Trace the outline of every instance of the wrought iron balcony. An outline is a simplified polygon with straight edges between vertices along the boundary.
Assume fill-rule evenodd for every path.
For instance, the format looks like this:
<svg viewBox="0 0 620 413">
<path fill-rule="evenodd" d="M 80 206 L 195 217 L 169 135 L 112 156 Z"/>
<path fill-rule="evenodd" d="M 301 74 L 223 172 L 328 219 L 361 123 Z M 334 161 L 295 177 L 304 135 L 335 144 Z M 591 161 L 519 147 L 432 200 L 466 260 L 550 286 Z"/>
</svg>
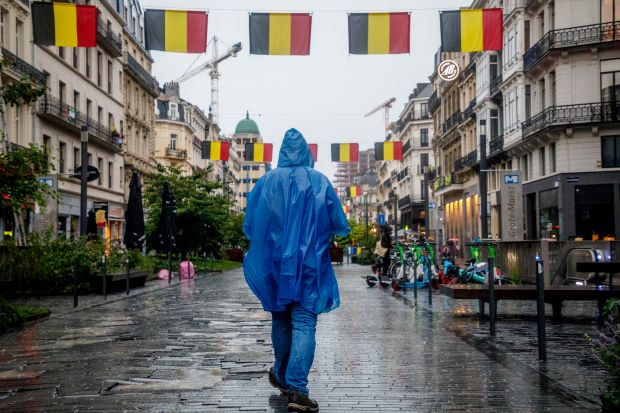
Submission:
<svg viewBox="0 0 620 413">
<path fill-rule="evenodd" d="M 82 126 L 88 126 L 89 137 L 101 144 L 119 153 L 122 149 L 122 136 L 115 131 L 113 131 L 81 112 L 77 111 L 71 106 L 50 94 L 46 94 L 39 102 L 38 112 L 40 116 L 45 117 L 61 126 L 78 133 L 80 132 Z"/>
<path fill-rule="evenodd" d="M 409 176 L 409 168 L 407 167 L 406 166 L 403 170 L 398 173 L 397 177 L 397 181 L 401 181 L 407 177 Z"/>
<path fill-rule="evenodd" d="M 20 0 L 22 4 L 23 4 L 28 8 L 30 8 L 30 0 Z"/>
<path fill-rule="evenodd" d="M 407 140 L 407 142 L 403 145 L 402 152 L 404 154 L 406 154 L 411 148 L 411 140 Z"/>
<path fill-rule="evenodd" d="M 489 141 L 489 156 L 493 156 L 498 154 L 502 152 L 503 148 L 504 140 L 503 135 L 501 135 Z"/>
<path fill-rule="evenodd" d="M 31 65 L 14 54 L 8 50 L 2 47 L 2 57 L 4 61 L 7 65 L 7 69 L 13 72 L 20 77 L 26 77 L 38 82 L 45 85 L 45 77 L 44 73 L 38 70 Z"/>
<path fill-rule="evenodd" d="M 436 91 L 434 91 L 431 95 L 428 100 L 428 110 L 432 112 L 433 111 L 437 108 L 439 107 L 441 100 L 438 96 Z"/>
<path fill-rule="evenodd" d="M 545 36 L 544 36 L 524 54 L 524 71 L 529 71 L 542 59 L 549 54 L 552 50 L 609 43 L 620 41 L 620 21 L 603 23 L 549 31 Z"/>
<path fill-rule="evenodd" d="M 458 111 L 459 112 L 456 112 L 442 124 L 442 133 L 444 134 L 446 133 L 455 126 L 459 124 L 461 120 L 463 115 L 462 112 Z"/>
<path fill-rule="evenodd" d="M 493 97 L 500 92 L 499 86 L 500 86 L 503 80 L 503 78 L 502 74 L 500 74 L 490 81 L 490 93 L 491 97 Z"/>
<path fill-rule="evenodd" d="M 452 174 L 444 176 L 440 176 L 435 179 L 432 183 L 432 187 L 434 191 L 438 191 L 439 190 L 450 186 L 454 184 L 459 184 L 461 183 L 458 179 L 456 175 L 453 173 Z"/>
<path fill-rule="evenodd" d="M 398 200 L 398 208 L 401 209 L 405 208 L 411 204 L 411 199 L 409 195 L 406 195 L 408 196 L 403 197 Z"/>
<path fill-rule="evenodd" d="M 385 188 L 390 187 L 391 183 L 391 178 L 386 179 L 382 184 L 382 187 Z"/>
<path fill-rule="evenodd" d="M 119 57 L 123 55 L 122 48 L 122 41 L 119 35 L 115 34 L 112 30 L 102 19 L 98 19 L 97 32 L 97 38 L 99 42 L 112 56 Z"/>
<path fill-rule="evenodd" d="M 454 162 L 454 170 L 458 172 L 459 171 L 464 170 L 471 167 L 476 164 L 477 160 L 477 150 L 475 150 L 458 159 Z"/>
<path fill-rule="evenodd" d="M 467 121 L 470 117 L 475 117 L 475 114 L 474 109 L 476 105 L 476 99 L 474 98 L 463 112 L 463 121 Z"/>
<path fill-rule="evenodd" d="M 620 122 L 620 102 L 599 102 L 597 103 L 592 103 L 558 106 L 553 106 L 534 116 L 522 123 L 522 135 L 524 140 L 535 134 L 548 128 L 559 126 L 570 126 L 576 124 L 593 124 L 615 122 Z"/>
<path fill-rule="evenodd" d="M 168 146 L 166 149 L 166 156 L 169 157 L 181 159 L 187 159 L 187 151 L 185 150 L 178 149 Z"/>
<path fill-rule="evenodd" d="M 133 74 L 141 83 L 144 86 L 149 90 L 152 91 L 155 96 L 157 96 L 159 91 L 159 85 L 157 81 L 138 61 L 134 59 L 131 55 L 127 54 L 127 61 L 126 66 L 128 69 L 129 73 Z"/>
</svg>

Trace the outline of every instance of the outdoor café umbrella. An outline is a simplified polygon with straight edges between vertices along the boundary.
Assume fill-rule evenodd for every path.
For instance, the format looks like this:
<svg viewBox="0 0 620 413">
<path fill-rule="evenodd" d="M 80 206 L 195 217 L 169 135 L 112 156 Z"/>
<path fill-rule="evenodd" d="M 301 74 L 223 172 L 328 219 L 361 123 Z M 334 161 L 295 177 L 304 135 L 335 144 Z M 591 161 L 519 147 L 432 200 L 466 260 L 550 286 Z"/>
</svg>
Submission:
<svg viewBox="0 0 620 413">
<path fill-rule="evenodd" d="M 135 172 L 133 172 L 129 187 L 130 188 L 129 195 L 125 217 L 126 224 L 125 225 L 124 244 L 130 249 L 142 249 L 145 238 L 145 231 L 144 214 L 142 200 L 140 176 Z"/>
</svg>

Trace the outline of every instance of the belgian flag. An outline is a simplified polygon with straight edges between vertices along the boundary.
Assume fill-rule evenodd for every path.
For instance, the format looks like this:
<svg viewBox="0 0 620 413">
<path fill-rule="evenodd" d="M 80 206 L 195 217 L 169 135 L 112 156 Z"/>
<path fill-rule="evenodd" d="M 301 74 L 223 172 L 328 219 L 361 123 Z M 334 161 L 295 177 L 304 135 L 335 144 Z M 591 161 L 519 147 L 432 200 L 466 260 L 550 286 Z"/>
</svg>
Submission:
<svg viewBox="0 0 620 413">
<path fill-rule="evenodd" d="M 503 26 L 503 12 L 501 8 L 490 8 L 488 9 L 465 9 L 454 11 L 443 11 L 440 16 L 441 30 L 442 52 L 472 52 L 502 50 Z"/>
<path fill-rule="evenodd" d="M 349 54 L 402 54 L 409 53 L 410 49 L 410 13 L 351 13 L 348 18 L 349 28 Z"/>
<path fill-rule="evenodd" d="M 245 161 L 256 162 L 271 162 L 272 160 L 273 144 L 255 143 L 246 143 L 245 146 L 245 152 L 244 157 Z"/>
<path fill-rule="evenodd" d="M 309 55 L 310 51 L 311 27 L 312 16 L 310 14 L 296 13 L 250 13 L 250 54 L 263 55 Z"/>
<path fill-rule="evenodd" d="M 310 150 L 312 154 L 314 161 L 317 162 L 318 158 L 318 144 L 309 144 Z"/>
<path fill-rule="evenodd" d="M 32 2 L 32 12 L 33 34 L 35 44 L 44 46 L 51 45 L 61 47 L 96 47 L 97 19 L 97 10 L 96 6 L 65 3 Z"/>
<path fill-rule="evenodd" d="M 144 16 L 146 49 L 170 52 L 187 53 L 204 53 L 206 50 L 206 46 L 208 19 L 207 13 L 203 11 L 187 11 L 169 10 L 147 9 Z"/>
<path fill-rule="evenodd" d="M 228 142 L 214 141 L 202 141 L 202 158 L 205 159 L 215 160 L 228 161 L 229 157 L 230 143 Z"/>
<path fill-rule="evenodd" d="M 375 161 L 394 160 L 403 160 L 402 145 L 402 141 L 396 141 L 392 142 L 388 141 L 384 142 L 375 143 Z"/>
<path fill-rule="evenodd" d="M 350 144 L 331 144 L 331 156 L 333 162 L 359 162 L 359 144 L 355 143 Z"/>
<path fill-rule="evenodd" d="M 357 197 L 362 195 L 362 189 L 360 185 L 355 185 L 357 186 L 351 186 L 346 188 L 347 190 L 347 196 L 353 198 Z"/>
</svg>

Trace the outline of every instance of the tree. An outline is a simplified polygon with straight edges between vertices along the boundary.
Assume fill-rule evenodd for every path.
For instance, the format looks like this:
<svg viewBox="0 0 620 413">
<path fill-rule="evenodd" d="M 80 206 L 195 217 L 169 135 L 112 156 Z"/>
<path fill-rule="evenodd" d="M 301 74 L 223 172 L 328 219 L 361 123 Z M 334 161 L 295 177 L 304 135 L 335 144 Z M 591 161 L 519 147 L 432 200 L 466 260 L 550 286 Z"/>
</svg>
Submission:
<svg viewBox="0 0 620 413">
<path fill-rule="evenodd" d="M 238 247 L 242 249 L 248 249 L 249 243 L 243 231 L 244 214 L 233 214 L 228 221 L 228 226 L 225 239 L 226 245 L 232 248 Z"/>
<path fill-rule="evenodd" d="M 183 176 L 180 169 L 172 166 L 168 167 L 158 164 L 156 173 L 151 175 L 145 190 L 145 205 L 149 211 L 148 219 L 146 224 L 147 240 L 151 247 L 157 246 L 156 237 L 158 232 L 159 218 L 161 210 L 161 192 L 164 182 L 168 182 L 172 195 L 177 199 L 177 213 L 175 218 L 177 233 L 177 250 L 183 254 L 198 254 L 203 253 L 219 255 L 225 240 L 225 234 L 228 227 L 230 200 L 224 196 L 214 194 L 215 190 L 221 187 L 220 183 L 209 181 L 206 176 L 209 171 L 196 172 L 188 176 Z"/>
</svg>

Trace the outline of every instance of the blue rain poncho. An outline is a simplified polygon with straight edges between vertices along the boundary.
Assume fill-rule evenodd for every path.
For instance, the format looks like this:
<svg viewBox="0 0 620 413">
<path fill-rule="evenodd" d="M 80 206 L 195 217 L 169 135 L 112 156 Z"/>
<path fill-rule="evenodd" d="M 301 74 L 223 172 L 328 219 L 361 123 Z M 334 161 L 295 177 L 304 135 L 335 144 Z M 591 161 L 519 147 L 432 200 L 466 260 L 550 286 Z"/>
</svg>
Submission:
<svg viewBox="0 0 620 413">
<path fill-rule="evenodd" d="M 259 179 L 249 197 L 243 229 L 251 244 L 249 251 L 244 260 L 244 273 L 247 282 L 266 310 L 272 312 L 284 311 L 289 303 L 299 303 L 304 308 L 316 314 L 331 311 L 339 306 L 339 295 L 337 283 L 330 258 L 330 239 L 332 234 L 346 236 L 350 231 L 341 205 L 332 186 L 326 177 L 313 169 L 314 163 L 310 149 L 301 133 L 293 128 L 286 132 L 279 156 L 278 167 Z"/>
</svg>

